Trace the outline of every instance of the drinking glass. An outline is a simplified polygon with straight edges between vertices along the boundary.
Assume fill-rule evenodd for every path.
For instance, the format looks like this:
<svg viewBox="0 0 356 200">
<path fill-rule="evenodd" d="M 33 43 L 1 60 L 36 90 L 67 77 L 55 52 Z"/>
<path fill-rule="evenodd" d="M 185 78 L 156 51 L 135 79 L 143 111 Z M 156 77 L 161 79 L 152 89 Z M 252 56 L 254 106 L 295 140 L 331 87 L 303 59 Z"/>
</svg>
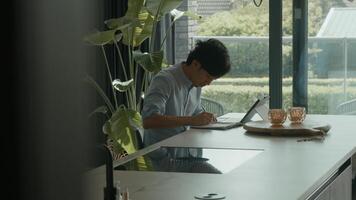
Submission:
<svg viewBox="0 0 356 200">
<path fill-rule="evenodd" d="M 285 122 L 287 115 L 287 114 L 284 109 L 270 109 L 268 113 L 268 118 L 270 122 L 272 125 L 273 126 L 280 126 Z"/>
<path fill-rule="evenodd" d="M 306 114 L 305 107 L 291 107 L 290 109 L 289 107 L 288 114 L 288 118 L 291 122 L 292 123 L 302 123 L 304 120 L 306 116 Z"/>
</svg>

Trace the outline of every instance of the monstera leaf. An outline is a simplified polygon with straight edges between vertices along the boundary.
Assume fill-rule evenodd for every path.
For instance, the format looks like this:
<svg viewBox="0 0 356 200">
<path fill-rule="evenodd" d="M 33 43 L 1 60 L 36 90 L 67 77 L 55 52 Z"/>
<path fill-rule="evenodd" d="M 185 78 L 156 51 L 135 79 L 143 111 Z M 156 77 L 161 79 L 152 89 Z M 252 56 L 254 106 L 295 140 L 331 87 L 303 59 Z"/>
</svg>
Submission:
<svg viewBox="0 0 356 200">
<path fill-rule="evenodd" d="M 108 31 L 98 32 L 88 35 L 84 37 L 84 41 L 85 41 L 93 45 L 101 46 L 113 41 L 115 37 L 115 34 L 116 30 L 110 30 Z"/>
<path fill-rule="evenodd" d="M 142 126 L 142 122 L 141 115 L 137 111 L 123 107 L 121 107 L 112 115 L 111 119 L 106 122 L 103 128 L 104 133 L 108 134 L 109 138 L 114 141 L 113 146 L 117 149 L 123 148 L 129 154 L 136 152 L 138 148 L 137 145 L 136 131 L 142 131 L 143 127 Z"/>
<path fill-rule="evenodd" d="M 163 57 L 163 50 L 151 53 L 143 53 L 139 51 L 135 51 L 133 54 L 134 60 L 143 67 L 146 71 L 153 72 L 157 72 L 161 69 L 162 65 Z"/>
<path fill-rule="evenodd" d="M 123 17 L 110 19 L 105 21 L 105 23 L 109 29 L 116 30 L 123 30 L 131 26 L 135 26 L 139 25 L 139 21 L 138 19 L 125 16 Z"/>
<path fill-rule="evenodd" d="M 135 47 L 139 46 L 144 40 L 151 36 L 154 21 L 153 16 L 149 13 L 145 7 L 142 7 L 140 11 L 137 15 L 136 17 L 139 21 L 139 25 L 135 26 L 130 29 L 126 35 L 124 31 L 124 38 L 123 43 L 127 45 L 131 43 L 132 46 Z"/>
<path fill-rule="evenodd" d="M 138 17 L 143 7 L 143 1 L 145 0 L 131 0 L 129 1 L 128 2 L 128 9 L 126 12 L 125 16 L 118 18 L 106 20 L 105 22 L 109 29 L 118 29 L 122 30 L 128 27 L 124 25 L 128 25 L 132 28 L 139 26 L 141 26 L 142 20 L 140 17 Z"/>
<path fill-rule="evenodd" d="M 128 3 L 128 8 L 126 13 L 125 16 L 129 17 L 136 18 L 142 9 L 144 1 L 145 0 L 129 0 Z"/>
<path fill-rule="evenodd" d="M 120 41 L 122 37 L 122 34 L 116 34 L 116 30 L 111 30 L 109 31 L 97 32 L 89 35 L 84 38 L 85 41 L 93 45 L 100 46 L 102 46 L 108 44 L 113 44 L 114 41 Z"/>
<path fill-rule="evenodd" d="M 138 16 L 138 18 L 140 21 L 141 25 L 140 27 L 136 27 L 134 31 L 133 32 L 133 39 L 132 43 L 134 47 L 138 46 L 146 39 L 151 36 L 153 27 L 154 20 L 153 16 L 148 13 L 147 9 L 143 7 L 141 11 Z"/>
<path fill-rule="evenodd" d="M 136 1 L 129 1 L 129 6 L 125 16 L 118 18 L 110 19 L 105 22 L 109 29 L 113 29 L 120 30 L 123 34 L 123 43 L 126 45 L 130 45 L 134 47 L 138 46 L 146 39 L 151 36 L 154 20 L 152 15 L 148 12 L 146 8 L 142 6 L 143 0 L 138 0 Z"/>
</svg>

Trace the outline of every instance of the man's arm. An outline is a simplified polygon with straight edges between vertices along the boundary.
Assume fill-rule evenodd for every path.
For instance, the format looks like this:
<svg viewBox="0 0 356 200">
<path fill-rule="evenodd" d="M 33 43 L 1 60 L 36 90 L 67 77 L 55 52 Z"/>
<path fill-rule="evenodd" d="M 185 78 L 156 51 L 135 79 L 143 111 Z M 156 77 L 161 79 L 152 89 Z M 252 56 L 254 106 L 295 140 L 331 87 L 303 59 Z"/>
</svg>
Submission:
<svg viewBox="0 0 356 200">
<path fill-rule="evenodd" d="M 215 120 L 214 114 L 203 112 L 199 113 L 195 113 L 194 116 L 172 116 L 164 115 L 165 111 L 166 103 L 170 95 L 173 90 L 174 85 L 172 85 L 172 81 L 166 77 L 157 75 L 151 83 L 149 92 L 148 93 L 144 100 L 144 106 L 142 111 L 143 125 L 145 129 L 171 128 L 182 126 L 189 126 L 194 125 L 196 126 L 209 124 Z"/>
<path fill-rule="evenodd" d="M 203 112 L 199 114 L 194 116 L 171 116 L 155 114 L 151 116 L 144 119 L 143 121 L 143 125 L 145 129 L 169 128 L 172 128 L 180 126 L 193 126 L 206 125 L 208 124 L 216 121 L 216 119 L 212 113 Z"/>
</svg>

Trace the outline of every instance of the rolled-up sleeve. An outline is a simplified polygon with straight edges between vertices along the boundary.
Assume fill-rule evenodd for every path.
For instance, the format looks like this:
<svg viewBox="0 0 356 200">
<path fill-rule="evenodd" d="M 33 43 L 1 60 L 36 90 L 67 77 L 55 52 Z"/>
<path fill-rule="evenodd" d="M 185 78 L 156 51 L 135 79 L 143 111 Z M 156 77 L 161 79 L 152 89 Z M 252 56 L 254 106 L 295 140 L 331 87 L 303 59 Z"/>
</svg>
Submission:
<svg viewBox="0 0 356 200">
<path fill-rule="evenodd" d="M 152 81 L 149 88 L 148 92 L 145 96 L 144 98 L 144 102 L 142 112 L 142 119 L 144 119 L 153 115 L 154 114 L 159 114 L 163 115 L 165 113 L 166 103 L 169 98 L 172 91 L 172 86 L 171 82 L 168 77 L 161 75 L 157 75 Z"/>
</svg>

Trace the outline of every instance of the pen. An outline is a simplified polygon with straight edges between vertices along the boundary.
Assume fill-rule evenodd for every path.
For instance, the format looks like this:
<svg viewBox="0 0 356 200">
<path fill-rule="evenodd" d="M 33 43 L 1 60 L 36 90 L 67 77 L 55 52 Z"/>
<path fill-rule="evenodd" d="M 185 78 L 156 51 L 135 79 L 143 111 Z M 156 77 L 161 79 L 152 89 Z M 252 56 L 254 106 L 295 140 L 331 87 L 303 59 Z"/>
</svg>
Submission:
<svg viewBox="0 0 356 200">
<path fill-rule="evenodd" d="M 214 123 L 217 122 L 217 118 L 215 114 L 214 115 L 213 121 Z M 205 111 L 206 113 L 206 108 L 205 110 L 204 106 L 201 106 L 201 107 L 204 113 Z"/>
</svg>

